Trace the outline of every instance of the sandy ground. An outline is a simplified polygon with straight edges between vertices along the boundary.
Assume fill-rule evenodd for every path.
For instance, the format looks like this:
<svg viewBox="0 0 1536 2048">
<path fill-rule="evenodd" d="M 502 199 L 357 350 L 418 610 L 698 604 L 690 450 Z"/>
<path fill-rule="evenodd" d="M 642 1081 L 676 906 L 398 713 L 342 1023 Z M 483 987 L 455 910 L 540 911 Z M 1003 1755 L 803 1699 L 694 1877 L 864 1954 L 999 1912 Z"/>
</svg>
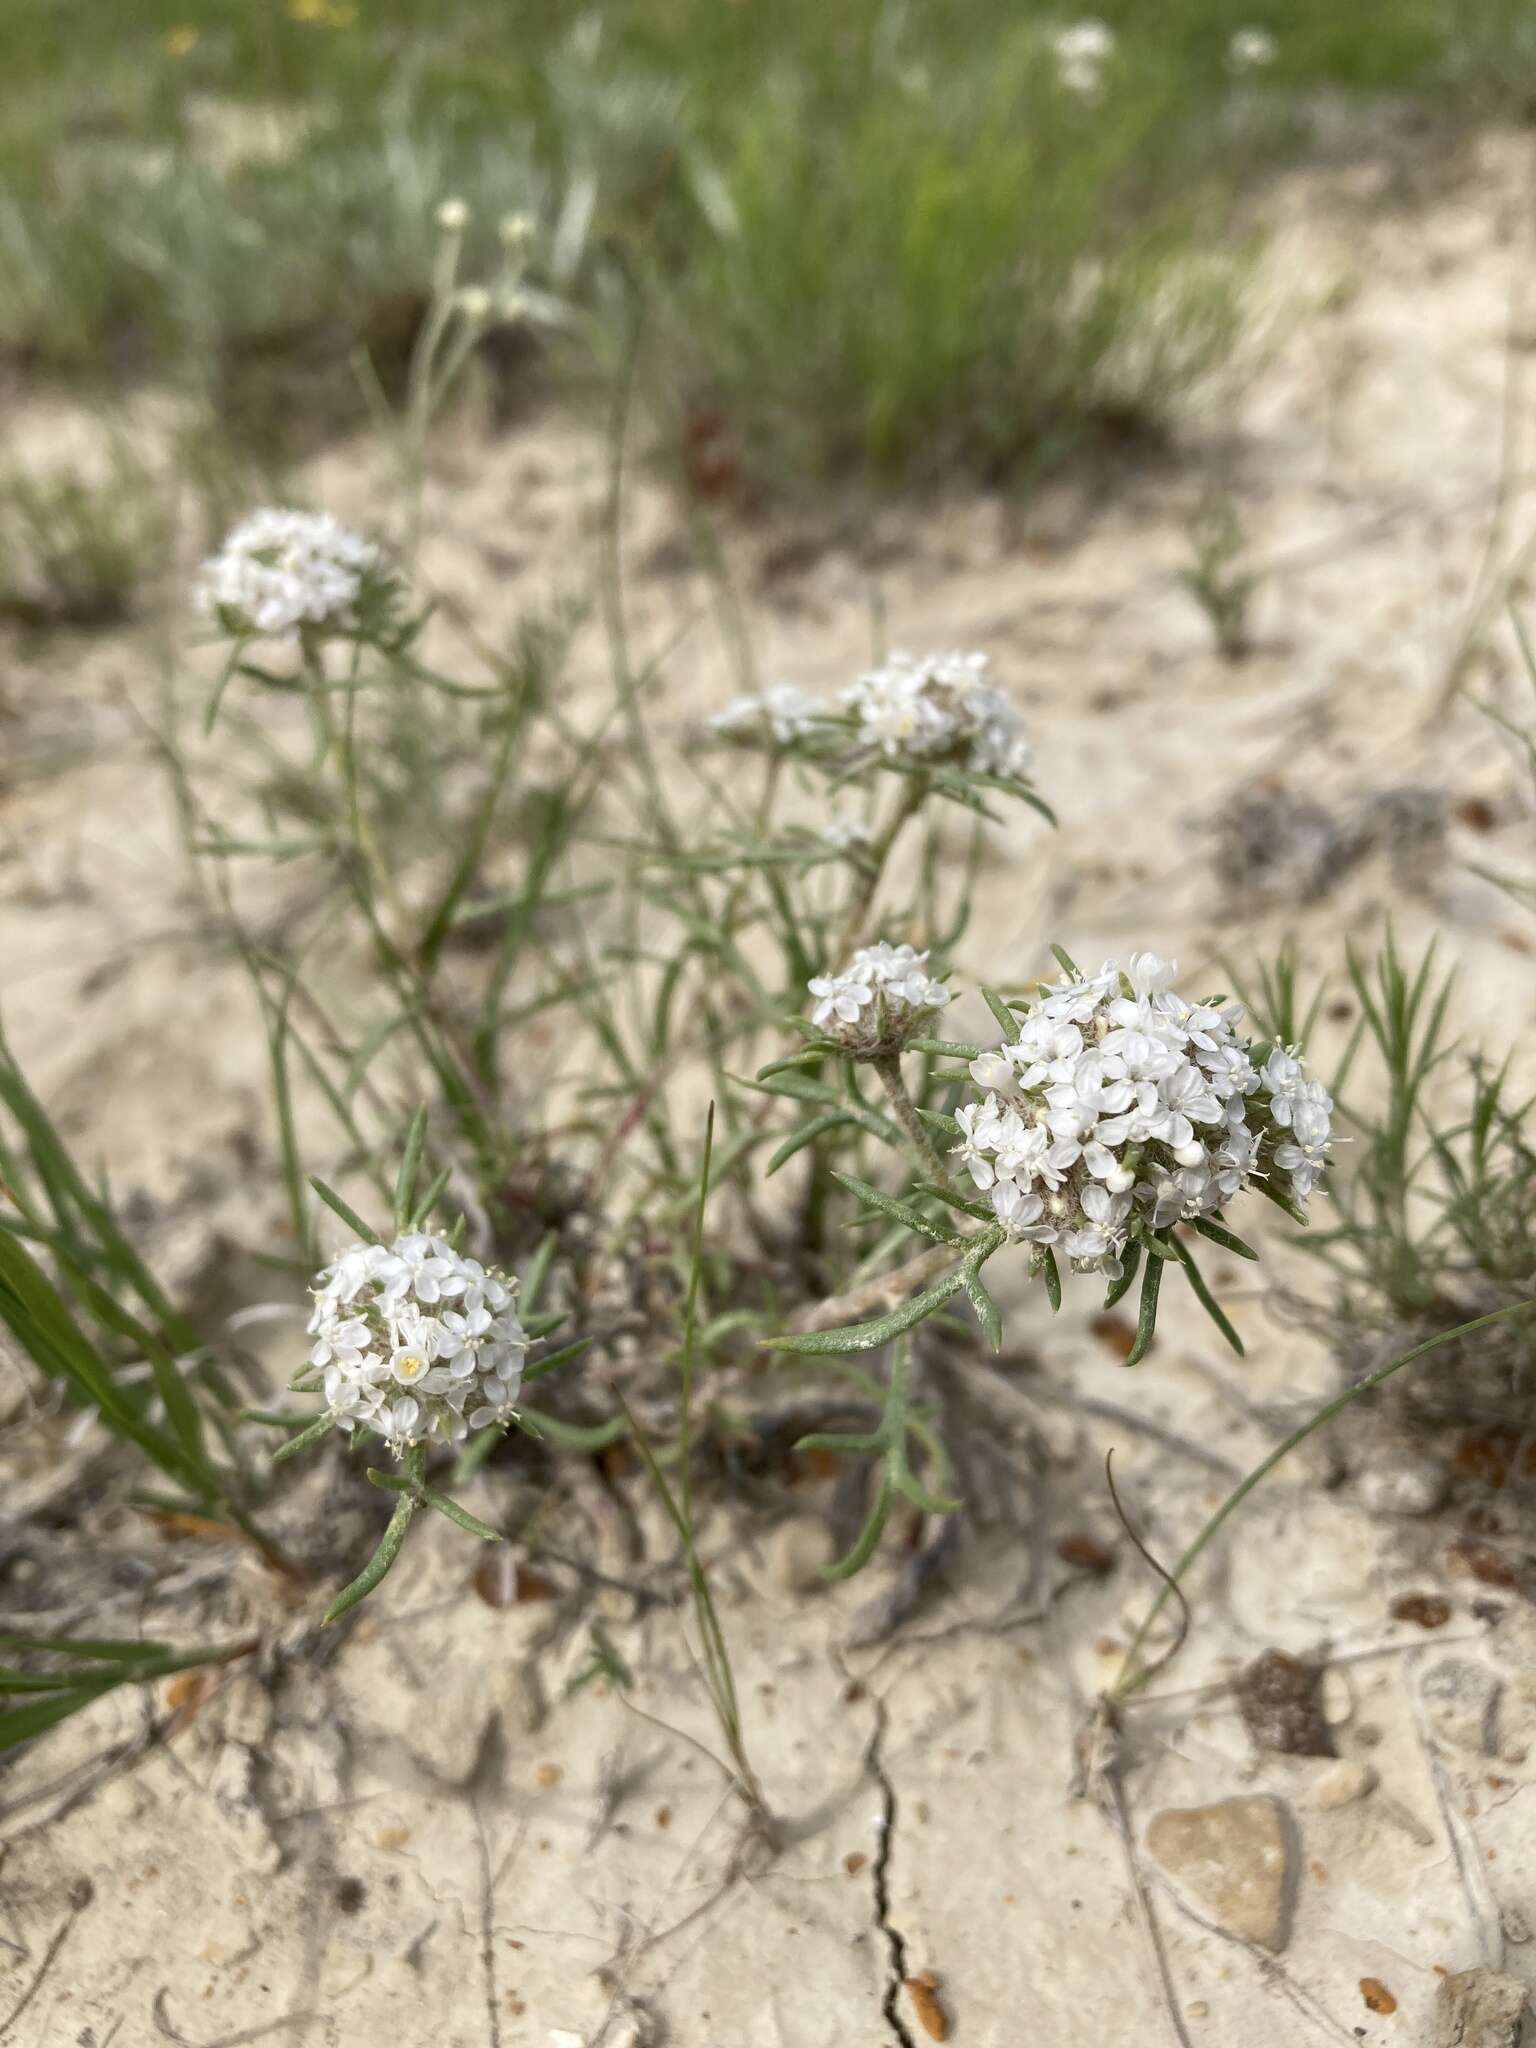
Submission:
<svg viewBox="0 0 1536 2048">
<path fill-rule="evenodd" d="M 262 1634 L 264 1650 L 213 1688 L 109 1699 L 18 1759 L 0 1782 L 0 2040 L 17 2046 L 399 2042 L 403 2048 L 813 2048 L 948 2038 L 986 2048 L 1079 2044 L 1510 2043 L 1511 2024 L 1443 2032 L 1457 1972 L 1496 1971 L 1536 1984 L 1536 1608 L 1465 1539 L 1507 1539 L 1501 1506 L 1379 1448 L 1340 1486 L 1310 1451 L 1268 1485 L 1197 1582 L 1191 1641 L 1073 1793 L 1081 1736 L 1153 1587 L 1108 1510 L 1104 1451 L 1146 1542 L 1169 1557 L 1293 1416 L 1337 1381 L 1330 1357 L 1234 1271 L 1216 1282 L 1250 1349 L 1239 1367 L 1177 1302 L 1133 1387 L 1090 1321 L 1092 1289 L 1079 1288 L 1058 1320 L 1019 1287 L 1007 1301 L 1010 1354 L 959 1388 L 995 1446 L 942 1575 L 894 1635 L 869 1640 L 902 1551 L 835 1594 L 814 1581 L 824 1502 L 812 1477 L 748 1520 L 716 1508 L 706 1529 L 757 1768 L 784 1835 L 770 1857 L 722 1786 L 663 1530 L 585 1496 L 559 1511 L 539 1575 L 506 1605 L 446 1525 L 420 1530 L 385 1595 L 337 1642 L 252 1564 L 109 1517 L 93 1534 L 154 1633 Z M 1281 335 L 1231 429 L 1194 464 L 1058 488 L 1021 512 L 991 499 L 879 514 L 854 540 L 803 551 L 782 527 L 731 534 L 730 558 L 761 674 L 830 687 L 863 661 L 876 608 L 896 644 L 984 646 L 1028 712 L 1060 835 L 1024 823 L 994 851 L 963 970 L 983 979 L 1035 971 L 1051 935 L 1085 959 L 1147 943 L 1184 961 L 1187 981 L 1294 931 L 1307 964 L 1337 970 L 1342 935 L 1372 936 L 1389 906 L 1410 948 L 1437 930 L 1463 969 L 1463 1022 L 1501 1048 L 1531 1022 L 1531 927 L 1468 863 L 1526 864 L 1531 813 L 1513 756 L 1475 711 L 1436 709 L 1478 594 L 1532 531 L 1526 416 L 1529 145 L 1493 141 L 1430 198 L 1300 180 L 1283 195 L 1275 296 L 1327 301 Z M 162 650 L 140 639 L 10 648 L 2 684 L 18 760 L 60 759 L 0 792 L 0 940 L 7 1030 L 42 1093 L 129 1195 L 166 1271 L 191 1285 L 221 1232 L 248 1243 L 275 1211 L 250 1133 L 264 1131 L 262 1047 L 242 978 L 202 948 L 172 820 L 131 707 L 151 700 Z M 586 571 L 603 456 L 578 429 L 544 423 L 497 442 L 449 440 L 431 488 L 426 575 L 491 633 Z M 1191 515 L 1214 462 L 1231 485 L 1259 569 L 1255 652 L 1231 666 L 1179 581 Z M 673 505 L 638 487 L 626 539 L 636 636 L 654 647 L 702 598 Z M 45 1505 L 61 1484 L 49 1433 L 14 1427 L 6 1445 L 10 1609 L 50 1571 Z M 1228 1682 L 1274 1647 L 1324 1667 L 1299 1755 L 1254 1738 Z M 677 730 L 736 687 L 720 642 L 693 638 L 669 665 L 656 715 Z M 565 1696 L 599 1617 L 638 1677 L 631 1710 L 598 1686 Z M 334 1581 L 366 1540 L 321 1465 L 295 1499 L 337 1548 Z M 364 518 L 377 472 L 355 449 L 318 463 L 311 495 Z M 1472 672 L 1476 689 L 1513 709 L 1523 688 L 1502 635 Z M 1247 848 L 1221 817 L 1300 818 Z M 596 638 L 577 644 L 577 688 L 602 662 Z M 469 1505 L 501 1512 L 492 1476 Z"/>
</svg>

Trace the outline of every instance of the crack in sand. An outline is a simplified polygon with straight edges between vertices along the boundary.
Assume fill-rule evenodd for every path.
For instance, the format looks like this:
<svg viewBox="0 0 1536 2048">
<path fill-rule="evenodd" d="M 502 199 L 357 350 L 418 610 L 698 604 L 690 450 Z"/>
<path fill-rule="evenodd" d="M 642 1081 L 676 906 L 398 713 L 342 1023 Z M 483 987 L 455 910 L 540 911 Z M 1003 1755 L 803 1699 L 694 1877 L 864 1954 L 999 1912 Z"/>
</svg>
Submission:
<svg viewBox="0 0 1536 2048">
<path fill-rule="evenodd" d="M 883 1699 L 873 1697 L 874 1726 L 866 1753 L 866 1765 L 881 1790 L 882 1804 L 877 1852 L 871 1862 L 876 1924 L 885 1939 L 889 1955 L 889 1972 L 881 2009 L 898 2048 L 916 2048 L 914 2038 L 899 2014 L 898 2002 L 908 1977 L 905 1939 L 890 1920 L 889 1871 L 893 1851 L 898 1808 L 895 1787 L 883 1763 L 882 1752 L 887 1726 L 887 1714 Z"/>
</svg>

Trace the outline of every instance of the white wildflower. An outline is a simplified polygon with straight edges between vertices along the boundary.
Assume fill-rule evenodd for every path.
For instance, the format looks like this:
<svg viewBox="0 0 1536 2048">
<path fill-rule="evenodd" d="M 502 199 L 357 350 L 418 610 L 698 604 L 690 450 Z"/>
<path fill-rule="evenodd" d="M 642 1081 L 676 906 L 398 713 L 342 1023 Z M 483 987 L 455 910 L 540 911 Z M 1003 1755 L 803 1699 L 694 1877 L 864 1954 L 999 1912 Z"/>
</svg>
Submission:
<svg viewBox="0 0 1536 2048">
<path fill-rule="evenodd" d="M 761 744 L 767 736 L 778 746 L 788 746 L 810 733 L 826 712 L 821 702 L 792 684 L 780 684 L 754 695 L 740 695 L 711 717 L 710 728 L 721 736 Z"/>
<path fill-rule="evenodd" d="M 396 1451 L 421 1441 L 461 1442 L 473 1428 L 511 1419 L 528 1343 L 514 1305 L 515 1282 L 456 1252 L 444 1239 L 415 1231 L 386 1244 L 353 1244 L 317 1277 L 309 1331 L 314 1341 L 308 1363 L 321 1373 L 325 1399 L 339 1427 L 350 1432 L 362 1424 L 386 1439 Z"/>
<path fill-rule="evenodd" d="M 436 216 L 438 227 L 448 234 L 462 234 L 468 223 L 471 212 L 467 204 L 461 197 L 454 196 L 444 200 L 438 207 Z"/>
<path fill-rule="evenodd" d="M 1109 961 L 1093 976 L 1072 975 L 1043 989 L 1021 1020 L 1016 1039 L 979 1055 L 969 1067 L 980 1098 L 958 1110 L 960 1160 L 1012 1238 L 1055 1247 L 1076 1267 L 1116 1276 L 1133 1229 L 1162 1231 L 1179 1222 L 1215 1216 L 1257 1176 L 1273 1169 L 1289 1176 L 1291 1199 L 1304 1205 L 1327 1164 L 1333 1103 L 1322 1083 L 1307 1079 L 1297 1048 L 1274 1047 L 1260 1071 L 1239 1031 L 1241 1004 L 1189 1003 L 1173 989 L 1176 965 L 1147 952 L 1133 955 L 1125 972 Z"/>
<path fill-rule="evenodd" d="M 820 836 L 825 844 L 839 851 L 848 851 L 858 846 L 867 845 L 871 839 L 871 828 L 866 820 L 852 813 L 838 812 L 822 828 Z"/>
<path fill-rule="evenodd" d="M 860 676 L 840 694 L 857 718 L 859 738 L 892 760 L 918 765 L 956 760 L 974 773 L 1019 778 L 1026 771 L 1031 753 L 1020 716 L 1008 699 L 985 681 L 988 663 L 985 654 L 958 652 L 920 657 L 896 650 L 883 665 Z"/>
<path fill-rule="evenodd" d="M 928 954 L 905 944 L 896 947 L 883 943 L 858 950 L 848 968 L 840 974 L 814 977 L 807 986 L 815 1000 L 810 1020 L 856 1058 L 870 1058 L 897 1051 L 947 1004 L 951 994 L 943 982 L 927 974 Z"/>
<path fill-rule="evenodd" d="M 1278 47 L 1274 37 L 1266 30 L 1255 26 L 1236 30 L 1231 39 L 1228 51 L 1228 63 L 1233 72 L 1242 74 L 1265 68 L 1274 63 L 1278 54 Z"/>
<path fill-rule="evenodd" d="M 1089 18 L 1059 31 L 1052 38 L 1052 49 L 1060 82 L 1068 90 L 1084 98 L 1096 98 L 1102 87 L 1104 69 L 1114 54 L 1117 42 L 1113 32 L 1103 21 Z"/>
<path fill-rule="evenodd" d="M 343 527 L 330 515 L 268 508 L 252 514 L 228 535 L 220 552 L 204 565 L 197 593 L 199 608 L 230 632 L 276 639 L 293 638 L 301 628 L 346 627 L 356 623 L 358 605 L 368 579 L 379 571 L 379 549 Z"/>
</svg>

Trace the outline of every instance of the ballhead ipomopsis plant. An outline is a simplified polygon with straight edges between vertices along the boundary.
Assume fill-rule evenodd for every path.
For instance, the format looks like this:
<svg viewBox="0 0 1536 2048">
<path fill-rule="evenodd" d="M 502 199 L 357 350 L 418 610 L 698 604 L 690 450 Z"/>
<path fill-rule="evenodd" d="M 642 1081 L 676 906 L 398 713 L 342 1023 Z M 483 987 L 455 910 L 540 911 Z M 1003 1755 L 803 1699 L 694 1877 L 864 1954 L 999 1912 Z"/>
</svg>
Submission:
<svg viewBox="0 0 1536 2048">
<path fill-rule="evenodd" d="M 1015 1001 L 982 990 L 1005 1034 L 991 1049 L 935 1040 L 920 1034 L 948 991 L 924 981 L 915 956 L 881 982 L 875 963 L 898 959 L 890 947 L 861 953 L 847 973 L 813 983 L 812 1037 L 806 1049 L 875 1065 L 923 1173 L 911 1201 L 884 1195 L 865 1182 L 847 1182 L 868 1206 L 953 1252 L 948 1272 L 878 1321 L 777 1340 L 782 1348 L 821 1353 L 866 1352 L 908 1331 L 964 1291 L 994 1345 L 1000 1340 L 1000 1317 L 979 1276 L 987 1260 L 1019 1252 L 1059 1305 L 1062 1267 L 1107 1281 L 1106 1306 L 1121 1300 L 1141 1271 L 1139 1328 L 1127 1364 L 1139 1363 L 1153 1339 L 1164 1267 L 1177 1267 L 1234 1349 L 1242 1344 L 1204 1282 L 1189 1240 L 1198 1235 L 1248 1259 L 1258 1255 L 1227 1227 L 1228 1210 L 1252 1188 L 1299 1221 L 1329 1159 L 1333 1103 L 1325 1086 L 1307 1077 L 1300 1047 L 1242 1037 L 1243 1006 L 1220 997 L 1191 1002 L 1174 988 L 1175 966 L 1145 952 L 1085 975 L 1062 953 L 1064 976 Z M 920 1110 L 910 1101 L 899 1068 L 904 1050 L 964 1064 L 963 1098 L 949 1111 Z M 971 1186 L 958 1190 L 933 1146 L 945 1141 Z M 972 1227 L 941 1220 L 945 1205 Z"/>
<path fill-rule="evenodd" d="M 284 1460 L 335 1429 L 355 1443 L 372 1439 L 384 1446 L 402 1468 L 399 1476 L 369 1467 L 369 1482 L 399 1495 L 398 1506 L 370 1563 L 332 1602 L 325 1619 L 334 1620 L 372 1591 L 394 1562 L 417 1507 L 430 1506 L 482 1540 L 499 1541 L 499 1534 L 424 1482 L 428 1446 L 464 1447 L 473 1435 L 514 1426 L 538 1433 L 519 1411 L 518 1400 L 530 1345 L 562 1319 L 543 1315 L 526 1325 L 519 1312 L 517 1279 L 461 1252 L 462 1220 L 446 1235 L 427 1228 L 427 1220 L 444 1191 L 447 1169 L 418 1192 L 428 1118 L 421 1110 L 406 1136 L 395 1192 L 392 1236 L 379 1237 L 324 1182 L 314 1181 L 315 1192 L 357 1234 L 315 1278 L 307 1330 L 313 1346 L 291 1384 L 299 1392 L 320 1392 L 325 1406 L 275 1454 Z M 532 1371 L 541 1375 L 581 1353 L 580 1341 L 542 1358 Z"/>
</svg>

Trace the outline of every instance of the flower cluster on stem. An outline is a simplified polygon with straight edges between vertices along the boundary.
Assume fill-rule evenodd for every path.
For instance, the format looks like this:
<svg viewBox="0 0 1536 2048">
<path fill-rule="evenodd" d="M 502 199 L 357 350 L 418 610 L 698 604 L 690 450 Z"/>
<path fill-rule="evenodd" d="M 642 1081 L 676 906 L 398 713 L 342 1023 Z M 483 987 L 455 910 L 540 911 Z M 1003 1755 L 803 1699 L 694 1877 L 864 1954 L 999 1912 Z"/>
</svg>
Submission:
<svg viewBox="0 0 1536 2048">
<path fill-rule="evenodd" d="M 810 1022 L 836 1041 L 841 1051 L 856 1059 L 875 1060 L 898 1053 L 912 1037 L 921 1033 L 951 998 L 947 986 L 927 972 L 928 952 L 917 952 L 908 944 L 893 946 L 883 942 L 857 951 L 848 967 L 840 973 L 811 978 L 807 988 L 815 999 Z"/>
<path fill-rule="evenodd" d="M 1135 1226 L 1153 1232 L 1217 1213 L 1258 1176 L 1286 1175 L 1292 1203 L 1303 1206 L 1328 1161 L 1333 1104 L 1321 1082 L 1307 1079 L 1298 1049 L 1274 1046 L 1265 1055 L 1238 1034 L 1242 1005 L 1188 1002 L 1173 989 L 1175 965 L 1142 952 L 1123 971 L 1114 963 L 1046 986 L 1024 1016 L 1016 1039 L 972 1060 L 969 1073 L 981 1096 L 959 1109 L 960 1158 L 1011 1238 L 1058 1250 L 1077 1268 L 1119 1277 L 1122 1253 Z"/>
<path fill-rule="evenodd" d="M 305 630 L 352 630 L 358 625 L 366 589 L 380 574 L 379 548 L 344 527 L 331 514 L 269 508 L 253 513 L 230 532 L 219 552 L 204 565 L 196 596 L 200 610 L 232 636 L 296 641 Z"/>
<path fill-rule="evenodd" d="M 474 1429 L 508 1421 L 514 1413 L 528 1341 L 515 1308 L 515 1281 L 458 1253 L 442 1237 L 409 1231 L 387 1244 L 356 1242 L 346 1248 L 315 1280 L 309 1367 L 320 1375 L 330 1414 L 345 1432 L 363 1425 L 388 1441 L 395 1454 L 424 1441 L 460 1442 Z"/>
</svg>

